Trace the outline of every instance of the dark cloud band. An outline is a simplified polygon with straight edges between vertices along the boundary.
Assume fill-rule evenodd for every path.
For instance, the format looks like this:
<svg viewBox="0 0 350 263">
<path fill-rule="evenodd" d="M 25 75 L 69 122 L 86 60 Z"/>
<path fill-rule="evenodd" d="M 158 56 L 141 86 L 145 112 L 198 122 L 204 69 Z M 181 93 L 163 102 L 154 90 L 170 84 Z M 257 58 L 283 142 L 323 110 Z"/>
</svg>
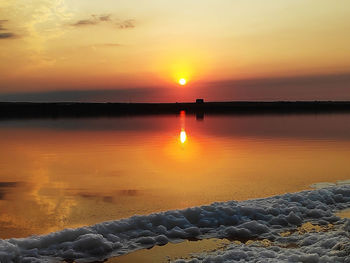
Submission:
<svg viewBox="0 0 350 263">
<path fill-rule="evenodd" d="M 2 32 L 4 33 L 0 33 L 0 40 L 3 39 L 9 39 L 16 38 L 17 36 L 17 35 L 11 32 Z M 4 24 L 8 22 L 8 20 L 0 20 L 0 31 L 4 31 L 8 29 L 4 27 Z"/>
<path fill-rule="evenodd" d="M 5 32 L 7 33 L 0 33 L 0 39 L 8 39 L 15 38 L 16 36 L 15 34 L 10 32 Z"/>
</svg>

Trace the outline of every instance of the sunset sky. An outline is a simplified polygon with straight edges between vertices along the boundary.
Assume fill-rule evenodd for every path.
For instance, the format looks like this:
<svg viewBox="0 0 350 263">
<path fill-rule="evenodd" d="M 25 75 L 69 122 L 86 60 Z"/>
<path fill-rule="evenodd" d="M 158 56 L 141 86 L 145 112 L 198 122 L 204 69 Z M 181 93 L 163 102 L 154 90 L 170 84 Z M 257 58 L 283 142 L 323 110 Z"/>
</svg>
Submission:
<svg viewBox="0 0 350 263">
<path fill-rule="evenodd" d="M 329 0 L 184 0 L 30 0 L 0 0 L 0 101 L 135 101 L 161 102 L 191 101 L 198 97 L 203 97 L 208 100 L 350 100 L 350 2 Z M 187 85 L 181 87 L 177 82 L 182 78 L 187 79 Z"/>
</svg>

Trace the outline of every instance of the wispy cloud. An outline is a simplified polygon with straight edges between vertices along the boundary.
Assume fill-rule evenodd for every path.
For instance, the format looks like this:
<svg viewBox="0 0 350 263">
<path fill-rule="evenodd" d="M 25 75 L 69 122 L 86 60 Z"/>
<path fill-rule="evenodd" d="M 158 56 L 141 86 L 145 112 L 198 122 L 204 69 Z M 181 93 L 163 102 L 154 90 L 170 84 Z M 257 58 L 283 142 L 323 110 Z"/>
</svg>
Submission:
<svg viewBox="0 0 350 263">
<path fill-rule="evenodd" d="M 74 26 L 84 26 L 91 25 L 95 25 L 99 22 L 96 20 L 90 19 L 86 19 L 84 20 L 80 20 L 73 24 L 71 25 Z"/>
<path fill-rule="evenodd" d="M 135 26 L 135 20 L 133 19 L 127 19 L 129 20 L 120 21 L 116 23 L 119 28 L 121 29 L 134 28 Z"/>
<path fill-rule="evenodd" d="M 0 33 L 0 39 L 8 39 L 15 38 L 16 36 L 15 34 L 10 32 L 5 32 L 7 33 Z"/>
<path fill-rule="evenodd" d="M 74 26 L 83 26 L 94 25 L 98 24 L 102 22 L 110 22 L 111 20 L 111 15 L 98 15 L 93 14 L 90 18 L 86 19 L 79 20 L 71 25 Z"/>
<path fill-rule="evenodd" d="M 108 14 L 100 15 L 93 14 L 88 18 L 79 20 L 71 24 L 71 26 L 80 27 L 91 26 L 106 23 L 113 25 L 120 29 L 125 29 L 134 28 L 135 26 L 135 20 L 133 19 L 128 19 L 124 20 L 118 19 L 113 18 L 112 15 Z"/>
<path fill-rule="evenodd" d="M 7 20 L 0 20 L 0 31 L 6 30 L 8 29 L 4 28 L 3 24 L 9 21 Z"/>
<path fill-rule="evenodd" d="M 111 21 L 111 15 L 101 15 L 97 18 L 101 21 Z"/>
<path fill-rule="evenodd" d="M 16 38 L 17 36 L 17 35 L 11 32 L 3 32 L 5 33 L 0 33 L 0 39 L 9 39 Z M 8 22 L 8 20 L 0 20 L 0 31 L 7 31 L 7 28 L 4 27 L 4 24 Z"/>
</svg>

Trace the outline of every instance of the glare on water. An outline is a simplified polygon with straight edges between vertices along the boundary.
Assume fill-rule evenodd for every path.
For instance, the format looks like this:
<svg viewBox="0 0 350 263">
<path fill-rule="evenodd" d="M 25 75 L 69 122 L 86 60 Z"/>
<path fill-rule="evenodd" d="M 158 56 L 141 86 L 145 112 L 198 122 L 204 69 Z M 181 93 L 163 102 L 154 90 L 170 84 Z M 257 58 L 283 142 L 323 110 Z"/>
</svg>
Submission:
<svg viewBox="0 0 350 263">
<path fill-rule="evenodd" d="M 302 190 L 317 182 L 330 182 L 349 179 L 350 169 L 348 158 L 350 154 L 350 115 L 287 115 L 241 116 L 233 115 L 197 116 L 181 113 L 177 115 L 118 118 L 38 120 L 0 120 L 0 238 L 20 237 L 45 233 L 69 227 L 77 227 L 142 214 L 201 205 L 219 201 L 248 199 Z"/>
<path fill-rule="evenodd" d="M 186 132 L 183 130 L 180 132 L 180 139 L 181 143 L 185 143 L 187 138 Z"/>
</svg>

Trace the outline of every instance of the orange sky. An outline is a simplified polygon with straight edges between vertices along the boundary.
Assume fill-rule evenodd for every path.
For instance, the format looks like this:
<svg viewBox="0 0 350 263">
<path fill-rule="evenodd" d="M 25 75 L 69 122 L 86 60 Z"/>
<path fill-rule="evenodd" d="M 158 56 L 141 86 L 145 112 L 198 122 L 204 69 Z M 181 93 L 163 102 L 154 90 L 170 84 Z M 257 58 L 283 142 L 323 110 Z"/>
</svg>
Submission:
<svg viewBox="0 0 350 263">
<path fill-rule="evenodd" d="M 32 92 L 98 90 L 127 90 L 135 88 L 158 88 L 165 95 L 157 96 L 147 93 L 143 100 L 168 101 L 196 98 L 193 89 L 205 87 L 209 100 L 238 99 L 309 99 L 311 93 L 315 94 L 315 99 L 327 99 L 326 95 L 319 96 L 313 89 L 306 97 L 301 90 L 296 95 L 288 96 L 282 91 L 255 90 L 249 92 L 255 96 L 238 96 L 233 84 L 229 92 L 219 90 L 227 88 L 227 81 L 292 77 L 309 76 L 322 76 L 314 85 L 321 83 L 324 75 L 348 74 L 350 63 L 350 2 L 325 0 L 304 1 L 298 0 L 263 1 L 223 0 L 182 0 L 174 1 L 152 0 L 145 2 L 137 0 L 88 0 L 32 0 L 30 6 L 26 0 L 0 0 L 0 100 L 7 100 L 1 94 Z M 185 77 L 189 82 L 184 91 L 176 91 L 175 95 L 167 93 L 168 89 L 178 89 L 177 80 Z M 349 91 L 341 87 L 336 99 L 347 98 Z M 127 100 L 134 95 L 119 95 L 114 99 Z M 215 92 L 209 86 L 216 82 Z M 350 82 L 348 77 L 344 86 L 348 87 Z M 326 93 L 332 93 L 329 86 Z M 226 94 L 219 97 L 220 92 Z"/>
</svg>

